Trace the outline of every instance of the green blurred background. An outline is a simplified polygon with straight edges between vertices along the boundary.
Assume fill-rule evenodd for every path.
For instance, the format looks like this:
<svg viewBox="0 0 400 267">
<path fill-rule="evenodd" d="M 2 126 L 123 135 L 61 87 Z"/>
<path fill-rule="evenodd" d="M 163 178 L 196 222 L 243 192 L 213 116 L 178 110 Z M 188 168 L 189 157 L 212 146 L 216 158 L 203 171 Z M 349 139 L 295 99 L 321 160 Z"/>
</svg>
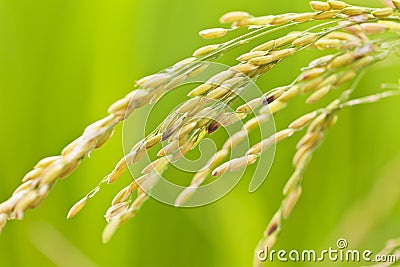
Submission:
<svg viewBox="0 0 400 267">
<path fill-rule="evenodd" d="M 188 56 L 197 48 L 208 43 L 196 35 L 199 30 L 217 26 L 220 15 L 233 10 L 244 10 L 256 15 L 273 14 L 308 10 L 308 1 L 266 1 L 262 0 L 244 1 L 210 0 L 197 1 L 125 0 L 108 1 L 46 0 L 28 1 L 0 0 L 0 121 L 2 125 L 0 144 L 0 201 L 5 200 L 20 183 L 20 179 L 40 158 L 58 154 L 64 146 L 81 134 L 85 126 L 105 115 L 108 105 L 123 96 L 132 89 L 135 80 L 158 71 Z M 247 192 L 248 179 L 244 179 L 231 193 L 216 203 L 201 208 L 177 209 L 152 200 L 146 203 L 135 218 L 122 226 L 109 244 L 101 244 L 101 232 L 105 224 L 103 215 L 115 193 L 129 180 L 129 176 L 108 187 L 89 203 L 83 212 L 71 221 L 65 220 L 68 209 L 108 173 L 123 154 L 121 140 L 121 125 L 113 137 L 105 146 L 83 162 L 78 170 L 68 178 L 59 182 L 47 199 L 37 209 L 27 212 L 23 221 L 9 221 L 0 238 L 0 266 L 76 266 L 201 267 L 250 266 L 254 249 L 266 225 L 281 201 L 281 191 L 292 170 L 291 164 L 296 138 L 279 145 L 272 170 L 262 188 L 252 195 Z M 388 238 L 400 236 L 400 192 L 397 188 L 400 169 L 400 126 L 398 122 L 400 112 L 399 97 L 369 105 L 342 111 L 339 122 L 329 134 L 324 144 L 317 152 L 305 178 L 303 196 L 284 228 L 276 248 L 293 249 L 320 249 L 335 245 L 337 239 L 343 237 L 347 239 L 351 248 L 370 249 L 377 252 Z M 259 80 L 258 84 L 263 91 L 288 83 L 299 74 L 299 67 L 304 66 L 315 54 L 307 52 L 282 64 Z M 400 63 L 398 57 L 369 69 L 359 86 L 360 95 L 379 90 L 381 82 L 395 83 L 399 78 Z M 296 101 L 276 117 L 278 129 L 284 127 L 291 120 L 310 109 L 302 104 L 304 99 Z M 380 1 L 359 1 L 364 5 L 382 6 Z M 138 116 L 138 130 L 143 126 L 143 120 Z M 285 266 L 289 263 L 274 263 L 270 266 Z M 232 55 L 225 63 L 235 64 Z M 310 262 L 296 265 L 311 266 Z M 346 265 L 338 262 L 335 266 Z"/>
</svg>

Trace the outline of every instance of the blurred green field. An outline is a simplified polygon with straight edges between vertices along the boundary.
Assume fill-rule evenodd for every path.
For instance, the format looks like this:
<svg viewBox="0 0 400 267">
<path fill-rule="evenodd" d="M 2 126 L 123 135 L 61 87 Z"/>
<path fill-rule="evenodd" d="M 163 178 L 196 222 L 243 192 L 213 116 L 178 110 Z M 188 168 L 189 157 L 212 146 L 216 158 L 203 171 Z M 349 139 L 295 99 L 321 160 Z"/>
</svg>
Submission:
<svg viewBox="0 0 400 267">
<path fill-rule="evenodd" d="M 221 15 L 231 10 L 244 10 L 256 15 L 273 14 L 308 10 L 308 1 L 264 1 L 260 0 L 246 1 L 210 0 L 196 1 L 127 0 L 105 1 L 50 0 L 22 1 L 0 0 L 0 121 L 2 125 L 0 144 L 0 201 L 7 199 L 20 182 L 21 177 L 41 158 L 59 154 L 63 147 L 79 135 L 86 126 L 105 115 L 109 105 L 130 91 L 136 79 L 157 72 L 190 55 L 195 49 L 211 42 L 201 39 L 196 32 L 206 28 L 219 26 L 218 20 Z M 122 127 L 119 126 L 110 142 L 85 160 L 74 174 L 58 183 L 49 196 L 37 209 L 27 212 L 24 220 L 9 222 L 0 237 L 0 267 L 62 266 L 173 267 L 235 267 L 250 266 L 254 249 L 271 217 L 280 204 L 282 188 L 292 171 L 291 162 L 297 137 L 278 146 L 275 162 L 267 179 L 260 190 L 252 194 L 247 191 L 249 179 L 244 178 L 232 192 L 218 202 L 199 208 L 179 209 L 151 200 L 146 203 L 135 218 L 122 226 L 109 244 L 101 244 L 101 233 L 105 223 L 103 216 L 113 196 L 129 179 L 128 175 L 104 190 L 88 204 L 80 215 L 69 221 L 65 219 L 69 208 L 105 176 L 122 156 Z M 338 124 L 330 131 L 322 147 L 317 151 L 305 178 L 302 198 L 284 227 L 276 248 L 293 249 L 317 249 L 335 246 L 337 238 L 347 238 L 350 247 L 378 251 L 388 239 L 400 236 L 400 193 L 397 186 L 400 170 L 400 126 L 398 118 L 400 112 L 399 97 L 384 100 L 378 103 L 342 110 Z M 379 90 L 381 82 L 396 83 L 399 79 L 400 61 L 398 56 L 391 61 L 379 64 L 369 69 L 359 85 L 359 95 Z M 264 92 L 276 86 L 287 84 L 299 74 L 299 68 L 313 58 L 313 53 L 306 52 L 301 56 L 295 57 L 264 76 L 257 83 Z M 279 130 L 300 114 L 307 111 L 300 98 L 275 118 Z M 381 6 L 380 1 L 351 1 L 374 6 Z M 141 130 L 144 120 L 137 112 L 137 128 Z M 297 266 L 328 266 L 324 264 L 298 263 Z M 234 65 L 235 59 L 231 56 L 221 62 Z M 269 266 L 287 266 L 287 263 L 274 262 Z M 336 263 L 331 266 L 358 266 L 353 264 Z M 165 110 L 172 109 L 165 102 Z M 180 98 L 183 92 L 176 91 Z"/>
</svg>

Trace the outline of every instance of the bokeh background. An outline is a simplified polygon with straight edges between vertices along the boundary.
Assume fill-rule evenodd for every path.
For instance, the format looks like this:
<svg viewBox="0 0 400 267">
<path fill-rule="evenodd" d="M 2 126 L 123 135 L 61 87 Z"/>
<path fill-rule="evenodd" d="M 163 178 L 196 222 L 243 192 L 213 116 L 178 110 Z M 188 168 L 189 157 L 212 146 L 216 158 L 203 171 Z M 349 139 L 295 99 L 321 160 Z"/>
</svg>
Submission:
<svg viewBox="0 0 400 267">
<path fill-rule="evenodd" d="M 85 126 L 105 115 L 108 105 L 132 90 L 135 79 L 157 72 L 190 55 L 197 48 L 208 43 L 198 36 L 197 32 L 205 28 L 219 26 L 218 19 L 224 13 L 234 10 L 244 10 L 256 15 L 273 14 L 308 10 L 308 1 L 283 0 L 279 1 L 254 0 L 250 1 L 206 0 L 201 1 L 123 0 L 110 1 L 54 0 L 20 1 L 0 0 L 0 120 L 1 124 L 0 153 L 0 201 L 6 200 L 19 184 L 21 178 L 40 158 L 58 154 L 64 146 L 81 134 Z M 109 244 L 101 244 L 101 232 L 105 224 L 103 215 L 114 194 L 129 180 L 129 176 L 108 187 L 87 205 L 82 213 L 71 221 L 65 220 L 68 209 L 104 177 L 122 156 L 121 129 L 119 125 L 113 138 L 101 149 L 95 152 L 68 178 L 59 182 L 47 199 L 37 209 L 27 212 L 23 221 L 9 222 L 0 237 L 0 267 L 56 266 L 220 267 L 250 266 L 254 249 L 266 225 L 281 201 L 281 191 L 292 170 L 291 164 L 296 138 L 278 146 L 275 162 L 266 182 L 256 193 L 248 194 L 248 179 L 244 179 L 232 192 L 218 202 L 201 208 L 179 209 L 151 200 L 146 203 L 135 218 L 122 226 Z M 335 246 L 337 238 L 346 238 L 351 248 L 370 249 L 377 252 L 389 238 L 400 236 L 400 191 L 398 186 L 400 169 L 400 126 L 398 122 L 400 98 L 391 98 L 379 103 L 341 111 L 339 123 L 330 132 L 324 144 L 317 152 L 305 176 L 303 196 L 284 227 L 276 248 L 293 249 L 321 249 Z M 285 62 L 259 80 L 258 84 L 263 91 L 286 84 L 299 74 L 299 68 L 318 54 L 306 52 Z M 395 83 L 399 80 L 400 60 L 397 56 L 389 62 L 382 63 L 369 69 L 359 86 L 359 95 L 379 90 L 382 82 Z M 276 117 L 277 127 L 282 128 L 292 119 L 310 109 L 302 104 L 304 99 L 296 101 Z M 362 0 L 363 5 L 382 6 L 382 2 Z M 137 130 L 141 130 L 143 119 L 137 115 Z M 228 56 L 223 63 L 234 64 L 234 56 Z M 274 262 L 270 266 L 286 266 L 290 263 Z M 313 266 L 309 262 L 297 266 Z M 348 266 L 342 262 L 332 266 Z M 181 98 L 185 95 L 181 92 L 175 91 Z M 167 102 L 163 109 L 171 109 Z M 232 54 L 244 52 L 248 47 Z"/>
</svg>

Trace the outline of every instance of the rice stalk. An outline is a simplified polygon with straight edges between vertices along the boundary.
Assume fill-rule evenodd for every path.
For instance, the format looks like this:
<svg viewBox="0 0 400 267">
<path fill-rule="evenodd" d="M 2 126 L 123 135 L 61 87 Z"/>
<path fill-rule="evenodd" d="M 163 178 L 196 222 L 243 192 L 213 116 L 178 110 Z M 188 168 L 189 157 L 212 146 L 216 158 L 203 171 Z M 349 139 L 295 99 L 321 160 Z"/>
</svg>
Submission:
<svg viewBox="0 0 400 267">
<path fill-rule="evenodd" d="M 264 53 L 275 52 L 273 61 L 257 66 L 251 64 L 240 64 L 230 70 L 217 74 L 204 84 L 199 86 L 190 92 L 188 96 L 195 97 L 203 97 L 207 99 L 217 99 L 221 101 L 225 101 L 231 97 L 240 94 L 235 90 L 246 83 L 244 74 L 255 79 L 266 72 L 262 70 L 268 65 L 275 66 L 281 60 L 291 55 L 296 52 L 296 48 L 285 48 L 284 46 L 288 45 L 304 34 L 299 33 L 295 34 L 289 34 L 290 38 L 284 37 L 278 39 L 274 41 L 274 45 L 270 49 L 270 51 L 264 51 Z M 164 129 L 161 140 L 168 140 L 172 143 L 157 154 L 160 156 L 165 156 L 165 149 L 173 151 L 177 148 L 178 141 L 173 142 L 171 138 L 175 131 L 182 125 L 184 125 L 184 120 L 180 120 L 176 118 L 175 124 L 170 128 Z M 269 92 L 263 100 L 264 104 L 268 104 L 277 98 L 277 94 L 283 94 L 283 92 Z M 124 164 L 122 169 L 117 167 L 108 177 L 112 177 L 116 178 L 120 177 L 127 168 L 127 164 Z M 346 26 L 342 25 L 322 32 L 314 39 L 314 43 L 319 38 Z M 195 176 L 193 180 L 200 185 L 200 181 L 204 181 L 207 173 L 203 172 Z M 196 106 L 201 108 L 203 102 L 188 100 L 182 107 L 190 107 L 194 103 L 198 104 Z M 182 199 L 187 199 L 186 192 L 194 193 L 194 189 L 192 188 L 184 191 L 178 200 L 177 204 L 181 203 Z M 313 44 L 313 42 L 309 42 L 297 48 L 298 52 Z M 203 124 L 212 123 L 206 120 L 197 126 L 205 126 Z M 129 154 L 119 162 L 128 162 L 127 158 Z M 219 154 L 227 154 L 228 150 L 224 149 Z M 165 125 L 167 120 L 171 125 L 170 117 L 162 124 Z M 190 127 L 191 132 L 196 126 L 192 125 Z M 210 124 L 207 127 L 210 134 Z M 284 96 L 288 98 L 291 93 Z M 321 24 L 316 27 L 310 29 L 321 27 Z M 186 120 L 188 114 L 184 114 Z M 175 113 L 169 116 L 176 116 Z M 288 50 L 293 52 L 287 53 Z M 196 121 L 195 125 L 199 124 Z M 188 150 L 195 148 L 191 147 Z M 257 73 L 259 69 L 261 72 Z M 301 77 L 304 79 L 304 75 Z M 283 47 L 283 49 L 278 49 Z"/>
<path fill-rule="evenodd" d="M 255 17 L 246 12 L 238 11 L 228 13 L 221 17 L 220 23 L 231 24 L 230 28 L 214 28 L 201 31 L 199 35 L 207 40 L 232 35 L 237 28 L 247 28 L 249 32 L 222 43 L 214 43 L 199 48 L 188 58 L 159 73 L 142 78 L 136 82 L 136 89 L 110 106 L 108 116 L 87 127 L 81 136 L 64 148 L 60 155 L 42 159 L 23 179 L 23 184 L 17 188 L 9 199 L 0 204 L 0 234 L 8 220 L 22 219 L 26 211 L 40 204 L 58 180 L 71 174 L 79 165 L 82 159 L 101 146 L 111 137 L 115 126 L 126 119 L 137 109 L 155 102 L 165 94 L 206 69 L 209 62 L 227 54 L 231 50 L 258 40 L 265 41 L 238 57 L 239 63 L 225 71 L 216 74 L 206 82 L 193 89 L 188 95 L 188 100 L 178 107 L 149 135 L 135 144 L 132 148 L 116 165 L 113 171 L 101 180 L 97 186 L 73 206 L 66 217 L 71 218 L 81 211 L 89 199 L 95 196 L 103 185 L 113 183 L 123 175 L 130 166 L 141 161 L 148 151 L 161 142 L 168 143 L 157 153 L 158 157 L 142 170 L 142 175 L 128 184 L 115 195 L 105 215 L 107 225 L 103 233 L 103 241 L 108 242 L 120 225 L 133 217 L 149 197 L 148 193 L 155 186 L 170 163 L 176 161 L 198 145 L 204 137 L 223 127 L 242 121 L 251 115 L 255 109 L 259 109 L 258 114 L 245 123 L 242 129 L 229 138 L 223 146 L 193 178 L 190 184 L 177 198 L 175 205 L 182 206 L 210 175 L 217 177 L 228 171 L 237 171 L 257 162 L 258 157 L 268 148 L 306 129 L 306 133 L 296 147 L 297 151 L 293 158 L 294 172 L 284 188 L 282 203 L 267 227 L 258 247 L 273 246 L 281 231 L 283 219 L 287 219 L 301 196 L 304 172 L 314 152 L 322 142 L 328 131 L 337 121 L 338 113 L 342 108 L 374 102 L 399 94 L 397 90 L 388 91 L 357 99 L 350 99 L 358 80 L 353 83 L 353 87 L 343 92 L 327 106 L 301 116 L 287 127 L 254 145 L 241 157 L 224 161 L 232 148 L 248 137 L 249 133 L 270 119 L 270 115 L 283 110 L 291 100 L 301 94 L 308 96 L 305 104 L 317 104 L 321 99 L 329 97 L 331 91 L 338 90 L 345 84 L 356 79 L 361 71 L 372 64 L 385 60 L 397 50 L 400 44 L 399 1 L 393 0 L 393 8 L 373 8 L 350 5 L 344 2 L 331 0 L 326 2 L 310 1 L 311 12 L 281 14 Z M 312 61 L 290 85 L 275 88 L 229 112 L 227 108 L 233 108 L 235 103 L 251 83 L 292 56 L 306 49 L 326 50 L 327 55 Z M 295 31 L 285 34 L 283 30 L 315 21 L 319 23 L 300 31 Z M 277 39 L 262 40 L 266 35 L 283 32 Z M 260 266 L 256 258 L 253 265 Z"/>
</svg>

